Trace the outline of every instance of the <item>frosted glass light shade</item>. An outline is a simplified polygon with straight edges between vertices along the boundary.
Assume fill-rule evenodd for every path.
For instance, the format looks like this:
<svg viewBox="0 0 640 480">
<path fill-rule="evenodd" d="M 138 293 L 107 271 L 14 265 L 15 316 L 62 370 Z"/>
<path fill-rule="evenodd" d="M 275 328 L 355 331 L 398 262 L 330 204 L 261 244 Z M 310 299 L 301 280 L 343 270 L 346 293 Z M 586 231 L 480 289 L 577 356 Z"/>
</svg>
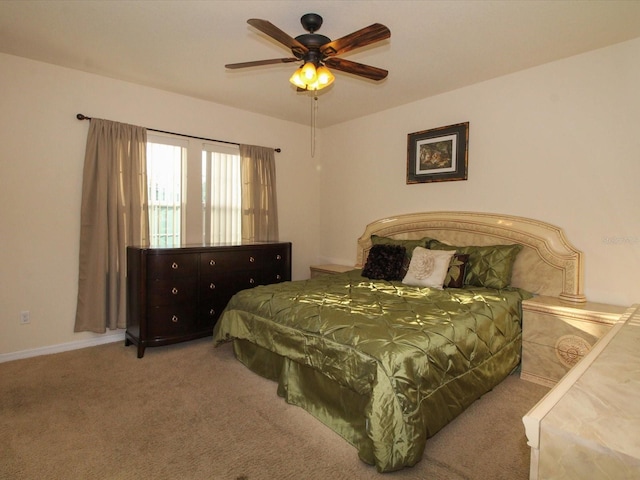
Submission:
<svg viewBox="0 0 640 480">
<path fill-rule="evenodd" d="M 326 66 L 322 65 L 316 69 L 315 65 L 311 62 L 307 62 L 304 66 L 298 68 L 290 78 L 290 82 L 297 87 L 306 90 L 319 90 L 328 86 L 335 80 L 334 76 Z"/>
</svg>

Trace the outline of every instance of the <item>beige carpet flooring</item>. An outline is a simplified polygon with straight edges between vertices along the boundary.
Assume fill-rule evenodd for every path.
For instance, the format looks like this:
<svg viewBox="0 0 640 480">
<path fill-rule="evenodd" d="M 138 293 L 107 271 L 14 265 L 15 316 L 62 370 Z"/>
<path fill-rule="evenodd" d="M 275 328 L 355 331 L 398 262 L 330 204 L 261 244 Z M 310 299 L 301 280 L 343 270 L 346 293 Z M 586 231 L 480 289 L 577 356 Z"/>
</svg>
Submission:
<svg viewBox="0 0 640 480">
<path fill-rule="evenodd" d="M 520 379 L 513 374 L 429 441 L 422 461 L 414 467 L 383 475 L 360 461 L 354 448 L 300 408 L 289 405 L 276 395 L 276 384 L 255 375 L 234 359 L 230 344 L 214 348 L 210 338 L 172 346 L 147 349 L 143 359 L 136 359 L 136 349 L 119 343 L 0 364 L 0 480 L 89 479 L 193 479 L 236 480 L 291 479 L 299 480 L 338 479 L 526 480 L 530 460 L 521 418 L 548 390 Z"/>
</svg>

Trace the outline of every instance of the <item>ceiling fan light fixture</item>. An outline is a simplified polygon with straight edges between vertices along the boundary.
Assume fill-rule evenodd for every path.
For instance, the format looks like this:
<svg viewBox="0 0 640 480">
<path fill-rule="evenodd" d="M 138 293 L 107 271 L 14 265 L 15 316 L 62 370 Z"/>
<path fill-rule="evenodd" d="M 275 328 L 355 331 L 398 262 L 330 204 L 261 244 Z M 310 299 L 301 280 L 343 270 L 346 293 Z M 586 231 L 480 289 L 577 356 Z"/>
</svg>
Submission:
<svg viewBox="0 0 640 480">
<path fill-rule="evenodd" d="M 306 84 L 310 84 L 314 83 L 317 79 L 317 74 L 316 67 L 313 62 L 306 62 L 302 68 L 301 72 L 303 80 Z"/>
<path fill-rule="evenodd" d="M 301 89 L 313 91 L 320 90 L 332 84 L 335 79 L 334 75 L 331 72 L 326 66 L 322 65 L 316 69 L 315 65 L 311 62 L 307 62 L 304 66 L 298 68 L 290 78 L 290 83 Z"/>
<path fill-rule="evenodd" d="M 298 68 L 290 78 L 290 83 L 291 83 L 297 87 L 302 89 L 306 89 L 308 85 L 304 82 L 302 72 L 302 67 Z"/>
<path fill-rule="evenodd" d="M 319 89 L 326 87 L 333 83 L 335 79 L 334 75 L 331 72 L 326 66 L 322 65 L 317 69 L 317 80 L 319 85 Z"/>
</svg>

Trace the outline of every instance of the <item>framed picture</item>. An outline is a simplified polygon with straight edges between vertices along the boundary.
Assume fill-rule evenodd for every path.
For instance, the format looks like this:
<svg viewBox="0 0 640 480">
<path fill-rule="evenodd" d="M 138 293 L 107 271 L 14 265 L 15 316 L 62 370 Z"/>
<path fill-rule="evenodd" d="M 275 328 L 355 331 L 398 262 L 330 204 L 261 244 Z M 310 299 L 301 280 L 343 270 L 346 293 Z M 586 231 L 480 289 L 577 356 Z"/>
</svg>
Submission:
<svg viewBox="0 0 640 480">
<path fill-rule="evenodd" d="M 468 144 L 469 122 L 457 124 L 408 134 L 407 180 L 407 184 L 447 181 L 467 180 Z"/>
</svg>

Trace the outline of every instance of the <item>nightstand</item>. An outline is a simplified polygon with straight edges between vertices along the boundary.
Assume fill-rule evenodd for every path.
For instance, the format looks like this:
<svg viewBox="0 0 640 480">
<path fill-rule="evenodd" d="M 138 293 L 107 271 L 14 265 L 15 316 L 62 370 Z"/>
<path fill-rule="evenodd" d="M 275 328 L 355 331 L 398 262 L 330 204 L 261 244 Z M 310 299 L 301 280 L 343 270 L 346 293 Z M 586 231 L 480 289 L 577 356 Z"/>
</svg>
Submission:
<svg viewBox="0 0 640 480">
<path fill-rule="evenodd" d="M 314 265 L 310 266 L 310 274 L 311 278 L 312 278 L 324 275 L 330 275 L 347 272 L 355 269 L 355 267 L 351 266 L 332 264 L 326 264 L 324 265 Z"/>
<path fill-rule="evenodd" d="M 523 314 L 522 361 L 521 378 L 546 386 L 553 386 L 577 363 L 590 351 L 594 344 L 608 332 L 625 311 L 624 307 L 591 302 L 576 304 L 564 302 L 555 297 L 538 296 L 522 302 Z"/>
</svg>

